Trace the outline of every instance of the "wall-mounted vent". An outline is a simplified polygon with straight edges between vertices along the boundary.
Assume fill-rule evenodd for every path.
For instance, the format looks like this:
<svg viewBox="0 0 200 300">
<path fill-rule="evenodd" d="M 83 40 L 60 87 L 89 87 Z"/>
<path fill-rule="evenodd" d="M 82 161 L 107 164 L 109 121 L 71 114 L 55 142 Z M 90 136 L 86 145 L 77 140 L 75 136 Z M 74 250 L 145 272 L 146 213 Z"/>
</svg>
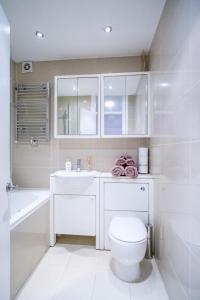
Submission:
<svg viewBox="0 0 200 300">
<path fill-rule="evenodd" d="M 32 62 L 22 62 L 22 73 L 27 73 L 32 72 Z"/>
<path fill-rule="evenodd" d="M 30 84 L 21 84 L 17 85 L 16 90 L 15 98 L 16 112 L 16 142 L 27 143 L 34 145 L 41 143 L 45 143 L 49 141 L 49 83 L 32 83 Z"/>
</svg>

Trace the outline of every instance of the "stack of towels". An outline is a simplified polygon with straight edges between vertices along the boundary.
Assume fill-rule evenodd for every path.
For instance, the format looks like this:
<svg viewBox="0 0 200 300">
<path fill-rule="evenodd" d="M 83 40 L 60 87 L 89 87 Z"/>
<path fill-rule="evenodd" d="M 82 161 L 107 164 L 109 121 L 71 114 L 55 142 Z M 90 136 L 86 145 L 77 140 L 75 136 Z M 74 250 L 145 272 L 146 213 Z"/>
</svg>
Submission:
<svg viewBox="0 0 200 300">
<path fill-rule="evenodd" d="M 122 155 L 115 163 L 115 165 L 112 170 L 112 175 L 115 176 L 127 176 L 132 178 L 136 178 L 138 175 L 138 173 L 136 165 L 132 157 L 133 156 L 126 155 Z"/>
</svg>

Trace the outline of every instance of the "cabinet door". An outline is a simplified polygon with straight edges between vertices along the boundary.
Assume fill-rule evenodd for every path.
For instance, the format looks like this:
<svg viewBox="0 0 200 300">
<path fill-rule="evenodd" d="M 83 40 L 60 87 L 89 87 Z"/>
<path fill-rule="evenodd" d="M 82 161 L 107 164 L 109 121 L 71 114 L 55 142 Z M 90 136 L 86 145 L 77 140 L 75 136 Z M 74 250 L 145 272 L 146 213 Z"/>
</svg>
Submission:
<svg viewBox="0 0 200 300">
<path fill-rule="evenodd" d="M 144 211 L 148 211 L 148 184 L 123 183 L 114 182 L 112 183 L 104 183 L 104 197 L 105 201 L 104 205 L 106 210 L 125 210 Z"/>
<path fill-rule="evenodd" d="M 57 234 L 82 235 L 87 236 L 95 236 L 95 196 L 91 196 L 59 195 L 54 195 L 54 232 Z"/>
<path fill-rule="evenodd" d="M 57 81 L 57 98 L 55 102 L 56 103 L 57 101 L 57 106 L 55 112 L 56 110 L 57 114 L 55 118 L 57 121 L 57 130 L 56 134 L 65 136 L 76 135 L 78 134 L 78 82 L 77 78 L 58 78 Z"/>
<path fill-rule="evenodd" d="M 86 77 L 78 78 L 78 122 L 79 120 L 78 129 L 79 135 L 96 135 L 98 134 L 99 124 L 99 118 L 98 113 L 99 109 L 98 82 L 98 78 L 94 77 L 86 78 L 88 77 Z"/>
<path fill-rule="evenodd" d="M 148 79 L 147 75 L 129 75 L 131 76 L 126 76 L 126 134 L 129 135 L 143 135 L 148 134 Z"/>
<path fill-rule="evenodd" d="M 126 106 L 125 99 L 125 80 L 126 80 L 125 76 L 105 76 L 104 79 L 103 85 L 104 91 L 103 108 L 104 114 L 103 118 L 104 130 L 104 135 L 111 136 L 120 136 L 125 134 L 125 108 L 126 110 L 125 104 Z"/>
<path fill-rule="evenodd" d="M 62 76 L 60 77 L 55 77 L 55 137 L 90 136 L 97 136 L 99 132 L 99 76 L 77 77 L 79 76 L 69 77 Z"/>
<path fill-rule="evenodd" d="M 148 76 L 145 74 L 137 74 L 135 75 L 123 75 L 109 76 L 103 75 L 103 119 L 102 121 L 103 125 L 103 136 L 123 136 L 146 135 L 148 134 Z"/>
</svg>

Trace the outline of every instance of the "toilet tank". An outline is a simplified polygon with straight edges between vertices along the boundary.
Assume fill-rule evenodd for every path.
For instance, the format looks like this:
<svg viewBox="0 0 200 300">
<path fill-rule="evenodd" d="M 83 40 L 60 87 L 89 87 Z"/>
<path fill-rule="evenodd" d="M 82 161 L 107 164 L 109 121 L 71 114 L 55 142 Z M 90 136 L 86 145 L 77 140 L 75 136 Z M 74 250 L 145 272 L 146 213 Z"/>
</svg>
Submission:
<svg viewBox="0 0 200 300">
<path fill-rule="evenodd" d="M 151 180 L 142 180 L 142 178 L 135 179 L 127 178 L 117 178 L 113 177 L 111 178 L 107 178 L 101 179 L 101 204 L 103 200 L 103 216 L 104 216 L 102 225 L 104 233 L 103 234 L 103 249 L 110 249 L 109 233 L 109 229 L 111 221 L 114 217 L 132 216 L 137 217 L 146 225 L 150 222 L 150 211 L 152 211 L 150 203 L 150 197 L 152 188 L 151 184 Z"/>
</svg>

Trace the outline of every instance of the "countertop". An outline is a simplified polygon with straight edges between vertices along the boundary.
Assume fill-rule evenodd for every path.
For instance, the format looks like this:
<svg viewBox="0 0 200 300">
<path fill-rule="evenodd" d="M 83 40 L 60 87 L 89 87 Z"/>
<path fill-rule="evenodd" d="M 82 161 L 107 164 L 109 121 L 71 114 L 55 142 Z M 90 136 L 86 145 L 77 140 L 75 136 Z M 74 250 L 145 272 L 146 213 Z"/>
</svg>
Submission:
<svg viewBox="0 0 200 300">
<path fill-rule="evenodd" d="M 70 172 L 66 172 L 65 170 L 59 170 L 50 175 L 52 177 L 63 177 L 70 178 L 87 177 L 104 178 L 108 178 L 125 179 L 130 178 L 132 177 L 122 176 L 113 176 L 111 172 L 90 171 L 84 170 L 83 170 L 79 172 L 74 171 Z M 154 177 L 153 175 L 149 174 L 139 174 L 138 177 L 132 179 L 153 179 Z M 80 175 L 82 174 L 83 176 Z"/>
</svg>

